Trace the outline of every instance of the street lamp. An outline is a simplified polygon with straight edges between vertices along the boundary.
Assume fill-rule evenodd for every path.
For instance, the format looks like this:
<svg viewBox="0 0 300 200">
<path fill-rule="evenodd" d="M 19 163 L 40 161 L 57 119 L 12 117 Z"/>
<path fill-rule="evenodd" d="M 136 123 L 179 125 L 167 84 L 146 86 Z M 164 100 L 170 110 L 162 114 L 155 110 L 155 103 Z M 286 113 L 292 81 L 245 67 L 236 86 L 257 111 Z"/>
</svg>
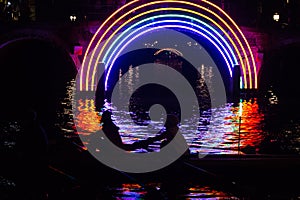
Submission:
<svg viewBox="0 0 300 200">
<path fill-rule="evenodd" d="M 273 20 L 278 22 L 280 18 L 280 15 L 276 12 L 273 16 Z"/>
<path fill-rule="evenodd" d="M 71 21 L 76 21 L 77 17 L 75 15 L 71 15 L 70 18 Z"/>
</svg>

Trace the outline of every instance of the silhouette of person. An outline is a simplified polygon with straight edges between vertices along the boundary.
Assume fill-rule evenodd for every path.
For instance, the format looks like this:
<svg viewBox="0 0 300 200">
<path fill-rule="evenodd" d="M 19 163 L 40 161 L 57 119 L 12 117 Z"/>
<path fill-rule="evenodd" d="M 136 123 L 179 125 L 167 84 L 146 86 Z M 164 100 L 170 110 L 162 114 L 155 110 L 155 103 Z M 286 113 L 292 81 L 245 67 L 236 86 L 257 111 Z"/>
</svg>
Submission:
<svg viewBox="0 0 300 200">
<path fill-rule="evenodd" d="M 178 128 L 179 121 L 177 116 L 173 115 L 168 115 L 165 125 L 165 129 L 158 134 L 157 136 L 153 137 L 149 137 L 148 139 L 135 142 L 132 144 L 124 144 L 119 133 L 119 127 L 115 125 L 111 117 L 111 112 L 105 110 L 102 115 L 101 122 L 103 122 L 102 129 L 105 134 L 110 141 L 119 147 L 125 150 L 134 150 L 140 148 L 148 149 L 148 145 L 156 141 L 161 141 L 161 148 L 169 144 L 176 135 L 178 131 L 179 127 Z M 183 170 L 185 170 L 184 166 L 181 162 L 181 159 L 178 159 L 178 162 L 173 163 L 165 169 L 163 169 L 163 176 L 162 187 L 161 185 L 162 190 L 166 192 L 171 199 L 175 199 L 175 195 L 176 195 L 186 189 L 186 181 L 184 177 L 174 176 L 174 172 L 176 174 L 182 173 Z M 184 155 L 189 155 L 189 148 Z"/>
<path fill-rule="evenodd" d="M 115 125 L 111 117 L 112 113 L 111 112 L 107 110 L 102 113 L 101 121 L 102 125 L 102 129 L 108 139 L 114 144 L 120 148 L 127 151 L 131 151 L 136 149 L 139 148 L 138 143 L 128 144 L 123 143 L 119 131 L 119 127 Z"/>
<path fill-rule="evenodd" d="M 165 192 L 169 199 L 177 199 L 179 194 L 181 194 L 187 191 L 188 186 L 187 182 L 187 178 L 182 174 L 186 171 L 191 169 L 187 169 L 184 163 L 184 159 L 190 154 L 190 150 L 188 148 L 185 153 L 178 159 L 172 163 L 168 166 L 160 170 L 162 175 L 161 184 L 161 191 Z M 168 114 L 165 125 L 165 129 L 164 129 L 154 137 L 150 137 L 145 140 L 140 142 L 143 147 L 145 148 L 152 143 L 156 141 L 161 141 L 160 148 L 162 148 L 169 144 L 173 140 L 177 133 L 179 129 L 178 124 L 179 126 L 179 120 L 177 116 L 173 114 Z M 173 175 L 176 174 L 176 176 Z"/>
<path fill-rule="evenodd" d="M 160 147 L 162 148 L 171 142 L 172 140 L 176 135 L 179 129 L 178 127 L 179 121 L 177 117 L 178 116 L 172 115 L 167 115 L 167 119 L 165 125 L 165 130 L 164 130 L 158 134 L 158 135 L 154 137 L 149 137 L 151 138 L 147 139 L 150 143 L 153 143 L 155 141 L 162 141 Z"/>
<path fill-rule="evenodd" d="M 178 124 L 179 126 L 179 120 L 177 116 L 173 114 L 168 114 L 167 116 L 167 120 L 166 120 L 164 129 L 158 133 L 159 134 L 153 137 L 149 137 L 149 138 L 145 140 L 140 141 L 136 142 L 140 144 L 137 145 L 147 149 L 149 145 L 155 142 L 156 141 L 161 141 L 160 148 L 162 148 L 169 144 L 174 138 L 176 135 L 179 129 Z M 186 156 L 190 154 L 190 152 L 188 148 L 187 150 L 183 156 Z"/>
<path fill-rule="evenodd" d="M 119 127 L 115 125 L 111 117 L 111 112 L 109 111 L 104 111 L 102 115 L 101 121 L 102 125 L 102 129 L 106 136 L 112 143 L 121 148 L 127 151 L 130 151 L 135 150 L 140 148 L 147 149 L 148 151 L 148 146 L 156 141 L 161 141 L 161 145 L 160 148 L 162 148 L 171 142 L 176 135 L 179 129 L 178 125 L 179 123 L 178 117 L 175 115 L 167 115 L 167 119 L 165 125 L 165 129 L 158 134 L 157 136 L 153 137 L 149 137 L 148 139 L 135 142 L 131 144 L 124 144 L 119 133 Z M 189 149 L 185 152 L 184 156 L 190 154 Z"/>
</svg>

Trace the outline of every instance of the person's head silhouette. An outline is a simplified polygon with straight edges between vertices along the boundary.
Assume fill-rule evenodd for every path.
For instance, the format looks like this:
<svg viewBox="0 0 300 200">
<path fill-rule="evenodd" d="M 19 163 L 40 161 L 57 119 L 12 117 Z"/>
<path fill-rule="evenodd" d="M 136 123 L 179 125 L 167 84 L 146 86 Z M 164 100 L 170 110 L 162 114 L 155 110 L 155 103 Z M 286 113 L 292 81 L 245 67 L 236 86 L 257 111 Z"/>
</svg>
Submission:
<svg viewBox="0 0 300 200">
<path fill-rule="evenodd" d="M 111 112 L 107 110 L 103 112 L 101 116 L 101 122 L 105 123 L 106 122 L 112 121 L 111 116 Z"/>
<path fill-rule="evenodd" d="M 168 128 L 177 127 L 179 123 L 179 120 L 177 116 L 173 114 L 168 114 L 167 117 L 166 124 L 165 122 L 165 127 Z"/>
</svg>

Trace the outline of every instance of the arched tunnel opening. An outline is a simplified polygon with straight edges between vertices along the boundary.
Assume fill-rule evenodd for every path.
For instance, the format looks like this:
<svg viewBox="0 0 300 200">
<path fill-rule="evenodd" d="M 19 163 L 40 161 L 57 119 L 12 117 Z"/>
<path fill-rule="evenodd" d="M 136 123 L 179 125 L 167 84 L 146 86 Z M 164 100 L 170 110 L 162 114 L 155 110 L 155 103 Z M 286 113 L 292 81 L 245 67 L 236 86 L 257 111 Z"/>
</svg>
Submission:
<svg viewBox="0 0 300 200">
<path fill-rule="evenodd" d="M 146 48 L 129 52 L 119 57 L 114 64 L 115 68 L 110 71 L 110 75 L 107 83 L 107 87 L 105 92 L 105 76 L 102 76 L 97 86 L 96 99 L 96 107 L 99 112 L 104 106 L 105 102 L 111 102 L 112 93 L 119 90 L 122 86 L 126 85 L 119 94 L 127 92 L 130 88 L 133 81 L 138 84 L 140 78 L 138 69 L 134 69 L 145 64 L 153 63 L 165 65 L 174 69 L 180 73 L 193 89 L 195 93 L 200 111 L 200 113 L 208 111 L 212 108 L 211 93 L 210 89 L 215 89 L 214 81 L 219 81 L 214 74 L 215 70 L 219 70 L 224 86 L 227 100 L 230 101 L 230 74 L 226 71 L 226 67 L 219 55 L 214 54 L 213 50 L 210 50 L 210 56 L 213 56 L 216 63 L 217 68 L 203 67 L 201 72 L 201 66 L 194 66 L 186 59 L 168 50 L 163 51 L 160 49 L 150 48 Z M 133 92 L 129 102 L 129 111 L 134 114 L 131 116 L 138 125 L 140 121 L 144 121 L 149 119 L 149 111 L 152 105 L 161 104 L 166 110 L 166 114 L 174 114 L 181 118 L 180 113 L 180 104 L 174 93 L 166 87 L 156 84 L 147 84 Z M 123 79 L 124 83 L 120 83 L 120 78 L 127 73 L 132 73 L 132 77 L 128 80 Z M 170 79 L 169 75 L 165 73 L 166 79 Z M 210 79 L 206 80 L 203 74 L 200 73 L 206 73 L 205 76 Z M 208 48 L 207 43 L 205 48 Z M 159 50 L 160 53 L 156 55 Z M 210 88 L 207 83 L 211 86 Z"/>
<path fill-rule="evenodd" d="M 298 70 L 300 50 L 300 44 L 294 44 L 292 45 L 287 45 L 273 50 L 267 53 L 265 57 L 264 65 L 263 65 L 259 75 L 259 88 L 261 92 L 265 92 L 272 87 L 274 91 L 280 96 L 282 100 L 285 100 L 297 97 L 300 91 L 298 82 L 299 76 Z"/>
<path fill-rule="evenodd" d="M 290 45 L 281 46 L 270 51 L 265 55 L 264 63 L 260 71 L 259 78 L 259 93 L 260 97 L 261 105 L 266 105 L 275 104 L 270 108 L 280 110 L 282 116 L 286 116 L 284 120 L 288 120 L 290 117 L 297 116 L 300 110 L 299 105 L 299 98 L 300 92 L 298 80 L 299 80 L 299 68 L 298 70 L 300 51 L 300 43 L 288 44 Z"/>
<path fill-rule="evenodd" d="M 51 133 L 56 119 L 56 112 L 60 103 L 60 101 L 66 93 L 66 87 L 68 82 L 76 77 L 77 71 L 72 59 L 66 49 L 52 41 L 34 38 L 28 38 L 6 43 L 0 50 L 0 64 L 2 72 L 1 73 L 0 85 L 2 93 L 1 98 L 4 114 L 2 117 L 10 117 L 14 119 L 19 119 L 23 112 L 29 109 L 34 109 L 39 116 L 39 118 L 50 131 L 49 136 L 56 133 Z"/>
</svg>

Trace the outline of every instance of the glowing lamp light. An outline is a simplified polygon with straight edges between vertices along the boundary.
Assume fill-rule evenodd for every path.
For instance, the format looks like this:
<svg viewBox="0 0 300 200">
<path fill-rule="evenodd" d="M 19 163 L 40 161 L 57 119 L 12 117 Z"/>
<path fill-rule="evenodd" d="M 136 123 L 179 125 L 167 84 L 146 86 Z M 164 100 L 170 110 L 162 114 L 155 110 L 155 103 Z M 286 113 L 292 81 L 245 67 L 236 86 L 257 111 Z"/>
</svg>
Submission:
<svg viewBox="0 0 300 200">
<path fill-rule="evenodd" d="M 83 53 L 83 47 L 81 46 L 74 46 L 74 50 L 73 50 L 75 55 L 82 55 Z"/>
<path fill-rule="evenodd" d="M 71 21 L 76 21 L 77 17 L 75 15 L 71 15 L 70 18 Z"/>
<path fill-rule="evenodd" d="M 273 16 L 273 20 L 278 22 L 280 18 L 280 15 L 277 13 L 276 12 Z"/>
</svg>

